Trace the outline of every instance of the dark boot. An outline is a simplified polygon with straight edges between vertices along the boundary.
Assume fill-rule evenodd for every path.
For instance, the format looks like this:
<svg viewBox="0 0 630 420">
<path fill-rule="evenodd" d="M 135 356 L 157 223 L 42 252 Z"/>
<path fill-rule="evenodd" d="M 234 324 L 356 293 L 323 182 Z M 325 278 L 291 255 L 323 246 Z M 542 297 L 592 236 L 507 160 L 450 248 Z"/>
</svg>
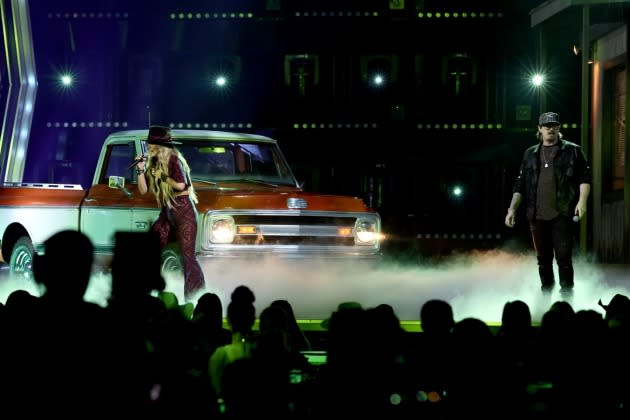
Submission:
<svg viewBox="0 0 630 420">
<path fill-rule="evenodd" d="M 541 282 L 541 290 L 546 293 L 548 293 L 552 291 L 555 285 L 555 280 L 553 270 L 551 266 L 543 266 L 539 265 L 539 274 Z"/>
<path fill-rule="evenodd" d="M 559 282 L 562 289 L 568 289 L 572 290 L 574 286 L 574 271 L 572 265 L 558 265 L 559 277 Z"/>
</svg>

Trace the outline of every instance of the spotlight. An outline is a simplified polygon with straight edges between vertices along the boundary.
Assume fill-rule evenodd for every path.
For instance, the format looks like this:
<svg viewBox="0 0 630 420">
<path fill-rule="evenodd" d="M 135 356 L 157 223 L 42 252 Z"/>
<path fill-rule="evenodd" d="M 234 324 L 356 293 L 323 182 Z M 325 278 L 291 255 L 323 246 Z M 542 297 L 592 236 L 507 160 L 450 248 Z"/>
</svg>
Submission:
<svg viewBox="0 0 630 420">
<path fill-rule="evenodd" d="M 544 83 L 545 79 L 544 75 L 540 74 L 534 74 L 531 78 L 531 82 L 533 86 L 538 87 L 542 86 Z"/>
<path fill-rule="evenodd" d="M 214 83 L 216 87 L 222 88 L 226 86 L 228 82 L 228 80 L 225 76 L 221 75 L 219 75 L 215 78 Z"/>
</svg>

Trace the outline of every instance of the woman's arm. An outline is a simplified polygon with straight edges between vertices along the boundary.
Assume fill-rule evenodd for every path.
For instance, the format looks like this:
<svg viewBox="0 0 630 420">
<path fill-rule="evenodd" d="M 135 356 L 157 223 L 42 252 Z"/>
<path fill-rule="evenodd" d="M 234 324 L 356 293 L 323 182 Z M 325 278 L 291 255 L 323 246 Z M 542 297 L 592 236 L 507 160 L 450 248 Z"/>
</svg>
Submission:
<svg viewBox="0 0 630 420">
<path fill-rule="evenodd" d="M 168 173 L 156 173 L 156 177 L 159 176 L 162 181 L 167 183 L 173 190 L 177 192 L 181 192 L 186 190 L 187 186 L 185 182 L 185 178 L 179 158 L 175 154 L 170 157 L 169 162 L 168 169 Z"/>
<path fill-rule="evenodd" d="M 138 189 L 141 195 L 144 195 L 148 190 L 147 182 L 145 173 L 146 169 L 146 163 L 143 159 L 136 165 L 137 177 L 137 181 Z M 139 155 L 136 159 L 142 158 Z"/>
<path fill-rule="evenodd" d="M 178 182 L 165 173 L 164 172 L 160 172 L 159 176 L 162 181 L 162 182 L 166 182 L 171 188 L 178 192 L 184 191 L 187 185 L 183 182 Z"/>
</svg>

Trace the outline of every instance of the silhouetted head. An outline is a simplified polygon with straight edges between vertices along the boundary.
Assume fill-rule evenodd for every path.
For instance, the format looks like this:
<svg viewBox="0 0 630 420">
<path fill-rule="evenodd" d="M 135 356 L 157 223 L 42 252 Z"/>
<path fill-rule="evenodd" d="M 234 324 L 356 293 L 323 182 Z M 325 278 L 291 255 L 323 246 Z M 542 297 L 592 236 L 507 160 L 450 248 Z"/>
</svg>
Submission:
<svg viewBox="0 0 630 420">
<path fill-rule="evenodd" d="M 331 316 L 323 320 L 320 325 L 325 329 L 329 329 L 330 327 L 331 320 L 335 314 L 342 312 L 349 311 L 359 311 L 362 313 L 365 311 L 361 303 L 354 301 L 347 301 L 345 302 L 338 303 L 337 310 L 332 313 Z M 336 316 L 337 319 L 341 318 L 341 316 Z"/>
<path fill-rule="evenodd" d="M 245 285 L 238 285 L 233 291 L 231 295 L 231 301 L 246 302 L 252 304 L 255 302 L 255 295 L 253 291 L 249 287 Z"/>
<path fill-rule="evenodd" d="M 504 332 L 513 332 L 518 333 L 527 331 L 531 326 L 531 315 L 529 307 L 526 303 L 520 300 L 506 302 L 503 309 L 501 331 Z"/>
<path fill-rule="evenodd" d="M 379 327 L 383 328 L 387 330 L 395 333 L 399 332 L 400 328 L 400 321 L 394 309 L 391 305 L 382 303 L 376 306 L 376 307 L 368 309 L 368 319 L 374 322 L 378 323 Z"/>
<path fill-rule="evenodd" d="M 212 326 L 219 329 L 222 325 L 223 311 L 222 302 L 217 294 L 209 292 L 205 292 L 198 300 L 194 308 L 193 319 L 198 320 L 204 319 Z"/>
<path fill-rule="evenodd" d="M 559 300 L 560 301 L 555 301 L 551 306 L 549 310 L 551 311 L 555 311 L 559 313 L 568 318 L 572 318 L 575 314 L 575 311 L 571 304 L 567 301 Z"/>
<path fill-rule="evenodd" d="M 288 317 L 286 313 L 282 308 L 278 306 L 270 305 L 261 312 L 260 317 L 260 326 L 259 328 L 261 332 L 267 332 L 276 333 L 280 331 L 287 332 L 289 327 L 289 322 Z"/>
<path fill-rule="evenodd" d="M 616 294 L 611 300 L 608 305 L 604 305 L 600 299 L 598 303 L 606 312 L 605 315 L 605 319 L 609 319 L 623 316 L 626 319 L 630 318 L 630 300 L 627 296 L 620 294 Z"/>
<path fill-rule="evenodd" d="M 476 340 L 484 340 L 492 337 L 492 332 L 486 323 L 479 319 L 472 317 L 468 317 L 457 322 L 453 327 L 453 337 L 463 342 L 468 342 Z"/>
<path fill-rule="evenodd" d="M 92 269 L 94 248 L 90 239 L 84 234 L 75 230 L 65 230 L 54 234 L 44 242 L 44 254 L 34 254 L 33 269 L 35 281 L 44 286 L 46 290 L 45 295 L 49 297 L 54 296 L 65 301 L 74 300 L 82 300 L 88 286 Z"/>
<path fill-rule="evenodd" d="M 7 312 L 8 311 L 22 310 L 26 309 L 26 310 L 38 300 L 38 297 L 25 290 L 22 289 L 18 289 L 11 292 L 8 296 L 5 304 Z"/>
<path fill-rule="evenodd" d="M 273 300 L 270 306 L 281 308 L 286 313 L 289 324 L 289 339 L 292 350 L 310 350 L 311 346 L 310 342 L 306 336 L 302 331 L 299 325 L 292 306 L 288 300 L 283 299 Z"/>
<path fill-rule="evenodd" d="M 437 299 L 433 299 L 425 302 L 422 306 L 420 313 L 420 319 L 422 331 L 431 334 L 442 334 L 449 333 L 455 324 L 452 306 L 446 301 Z"/>
<path fill-rule="evenodd" d="M 256 318 L 256 312 L 254 304 L 255 296 L 252 290 L 248 287 L 244 285 L 238 285 L 231 294 L 231 300 L 227 308 L 227 317 L 233 332 L 249 333 L 254 325 Z"/>
<path fill-rule="evenodd" d="M 277 306 L 281 308 L 286 312 L 290 319 L 295 319 L 294 311 L 293 310 L 292 306 L 289 302 L 289 301 L 282 299 L 277 299 L 279 300 L 274 300 L 271 304 L 271 306 Z"/>
</svg>

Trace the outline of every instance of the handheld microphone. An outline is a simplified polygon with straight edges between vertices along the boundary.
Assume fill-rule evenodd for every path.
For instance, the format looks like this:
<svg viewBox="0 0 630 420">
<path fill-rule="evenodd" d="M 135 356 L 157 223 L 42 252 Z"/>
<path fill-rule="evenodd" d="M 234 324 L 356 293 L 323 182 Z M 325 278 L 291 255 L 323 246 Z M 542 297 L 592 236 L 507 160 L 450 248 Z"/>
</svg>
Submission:
<svg viewBox="0 0 630 420">
<path fill-rule="evenodd" d="M 144 155 L 142 155 L 142 156 L 138 158 L 133 161 L 128 165 L 127 169 L 130 169 L 134 167 L 139 163 L 146 159 L 147 157 Z"/>
<path fill-rule="evenodd" d="M 575 222 L 579 222 L 580 219 L 578 215 L 574 215 L 573 217 L 573 221 Z"/>
</svg>

